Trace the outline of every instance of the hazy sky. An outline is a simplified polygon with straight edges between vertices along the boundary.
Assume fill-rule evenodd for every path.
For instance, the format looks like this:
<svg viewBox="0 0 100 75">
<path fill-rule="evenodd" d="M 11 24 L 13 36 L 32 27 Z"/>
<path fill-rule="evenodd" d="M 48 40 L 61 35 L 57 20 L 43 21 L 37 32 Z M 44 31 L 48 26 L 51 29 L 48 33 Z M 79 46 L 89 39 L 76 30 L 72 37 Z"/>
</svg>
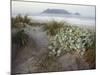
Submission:
<svg viewBox="0 0 100 75">
<path fill-rule="evenodd" d="M 49 8 L 52 9 L 63 9 L 68 11 L 72 13 L 78 12 L 79 13 L 83 16 L 94 17 L 95 17 L 95 6 L 89 6 L 75 5 L 69 5 L 65 4 L 67 5 L 63 4 L 58 4 L 44 3 L 29 2 L 14 1 L 12 1 L 12 14 L 17 14 L 21 13 L 22 15 L 22 13 L 26 14 L 33 13 L 31 14 L 36 14 L 40 13 L 45 10 Z"/>
</svg>

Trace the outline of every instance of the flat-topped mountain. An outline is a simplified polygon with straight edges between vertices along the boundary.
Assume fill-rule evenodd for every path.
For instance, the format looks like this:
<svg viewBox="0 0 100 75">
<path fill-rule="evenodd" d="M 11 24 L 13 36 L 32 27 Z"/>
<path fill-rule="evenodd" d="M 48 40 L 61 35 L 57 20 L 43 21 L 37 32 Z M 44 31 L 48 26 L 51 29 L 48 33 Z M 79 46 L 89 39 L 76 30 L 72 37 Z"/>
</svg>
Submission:
<svg viewBox="0 0 100 75">
<path fill-rule="evenodd" d="M 73 15 L 79 15 L 81 14 L 77 12 Z"/>
<path fill-rule="evenodd" d="M 44 14 L 71 14 L 71 13 L 63 9 L 47 9 L 42 12 Z"/>
</svg>

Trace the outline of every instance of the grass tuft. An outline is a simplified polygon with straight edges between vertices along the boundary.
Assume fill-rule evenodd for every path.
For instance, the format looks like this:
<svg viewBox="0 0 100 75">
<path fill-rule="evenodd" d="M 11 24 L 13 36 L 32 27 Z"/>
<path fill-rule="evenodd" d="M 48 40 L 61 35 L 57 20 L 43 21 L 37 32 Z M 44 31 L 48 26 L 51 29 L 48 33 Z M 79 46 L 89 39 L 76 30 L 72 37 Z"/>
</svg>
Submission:
<svg viewBox="0 0 100 75">
<path fill-rule="evenodd" d="M 61 21 L 63 22 L 58 22 L 53 20 L 53 21 L 48 22 L 47 24 L 43 26 L 44 31 L 46 31 L 48 35 L 52 35 L 50 36 L 56 35 L 59 31 L 59 29 L 63 27 L 65 23 L 66 22 Z"/>
<path fill-rule="evenodd" d="M 24 30 L 20 30 L 22 31 L 17 32 L 15 36 L 12 38 L 12 42 L 16 44 L 19 48 L 21 47 L 25 47 L 27 45 L 28 39 L 28 34 L 27 36 L 24 32 Z"/>
</svg>

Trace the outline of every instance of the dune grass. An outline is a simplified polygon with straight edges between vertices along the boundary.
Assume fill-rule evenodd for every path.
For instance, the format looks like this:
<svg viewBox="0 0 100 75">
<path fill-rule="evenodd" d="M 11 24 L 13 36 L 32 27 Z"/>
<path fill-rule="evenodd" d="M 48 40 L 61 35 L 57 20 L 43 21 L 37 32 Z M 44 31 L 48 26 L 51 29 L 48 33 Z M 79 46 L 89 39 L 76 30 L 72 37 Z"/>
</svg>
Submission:
<svg viewBox="0 0 100 75">
<path fill-rule="evenodd" d="M 11 17 L 11 27 L 14 28 L 20 28 L 25 27 L 25 25 L 35 26 L 39 26 L 46 25 L 46 23 L 40 23 L 35 20 L 31 18 L 27 15 L 21 16 L 23 15 L 18 14 L 20 15 L 14 16 L 16 17 Z"/>
<path fill-rule="evenodd" d="M 58 22 L 54 20 L 53 21 L 47 22 L 47 24 L 43 26 L 44 31 L 46 31 L 48 35 L 52 35 L 50 36 L 56 35 L 59 31 L 59 29 L 63 27 L 65 23 L 66 22 L 61 21 L 63 22 Z"/>
<path fill-rule="evenodd" d="M 49 42 L 48 49 L 49 53 L 48 56 L 47 56 L 42 60 L 41 61 L 38 65 L 39 66 L 38 71 L 58 71 L 61 66 L 59 66 L 59 62 L 58 64 L 55 58 L 59 56 L 61 56 L 68 52 L 72 52 L 79 51 L 81 52 L 85 50 L 84 54 L 83 56 L 86 61 L 87 62 L 89 63 L 91 68 L 94 68 L 95 66 L 95 55 L 96 57 L 95 52 L 96 52 L 95 49 L 96 45 L 95 47 L 95 37 L 94 33 L 92 33 L 86 30 L 85 32 L 83 29 L 76 26 L 70 26 L 70 24 L 68 24 L 62 21 L 60 22 L 58 22 L 54 20 L 52 21 L 48 21 L 50 22 L 45 23 L 45 25 L 43 25 L 43 29 L 47 34 L 47 36 L 53 36 L 49 38 L 48 37 Z M 37 24 L 42 25 L 37 22 L 32 21 L 27 15 L 23 17 L 20 15 L 19 15 L 15 17 L 10 18 L 13 20 L 11 21 L 12 27 L 19 28 L 24 27 L 25 23 L 26 24 L 33 26 L 35 26 L 39 25 Z M 21 47 L 25 47 L 27 45 L 28 41 L 28 35 L 25 34 L 23 30 L 22 30 L 18 32 L 17 33 L 12 39 L 12 42 L 18 45 L 19 49 Z"/>
<path fill-rule="evenodd" d="M 25 47 L 27 45 L 28 41 L 28 35 L 24 33 L 24 30 L 20 30 L 22 31 L 17 32 L 13 38 L 12 36 L 12 43 L 14 43 L 20 48 L 21 47 Z"/>
<path fill-rule="evenodd" d="M 22 17 L 20 14 L 15 17 L 12 17 L 11 20 L 11 26 L 17 28 L 23 27 L 26 22 L 27 24 L 31 21 L 30 20 L 27 16 Z"/>
<path fill-rule="evenodd" d="M 20 28 L 25 26 L 25 24 L 32 25 L 34 25 L 34 21 L 32 21 L 32 19 L 26 15 L 25 16 L 21 16 L 20 14 L 16 16 L 11 18 L 11 24 L 12 28 L 15 27 L 16 28 Z"/>
</svg>

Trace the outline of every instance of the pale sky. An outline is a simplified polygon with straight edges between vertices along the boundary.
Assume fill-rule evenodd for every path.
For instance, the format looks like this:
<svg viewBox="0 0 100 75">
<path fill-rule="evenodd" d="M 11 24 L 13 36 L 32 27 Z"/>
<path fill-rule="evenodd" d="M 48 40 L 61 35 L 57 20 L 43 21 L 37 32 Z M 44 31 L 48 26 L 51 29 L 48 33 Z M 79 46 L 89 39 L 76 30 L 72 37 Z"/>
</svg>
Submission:
<svg viewBox="0 0 100 75">
<path fill-rule="evenodd" d="M 12 14 L 24 14 L 22 13 L 26 14 L 33 13 L 31 14 L 36 14 L 40 13 L 45 10 L 49 8 L 52 9 L 63 9 L 68 11 L 72 13 L 76 13 L 77 12 L 81 14 L 83 16 L 91 17 L 95 17 L 95 6 L 90 6 L 76 5 L 71 5 L 65 4 L 67 5 L 63 4 L 58 4 L 44 3 L 29 2 L 14 1 L 12 1 Z"/>
</svg>

